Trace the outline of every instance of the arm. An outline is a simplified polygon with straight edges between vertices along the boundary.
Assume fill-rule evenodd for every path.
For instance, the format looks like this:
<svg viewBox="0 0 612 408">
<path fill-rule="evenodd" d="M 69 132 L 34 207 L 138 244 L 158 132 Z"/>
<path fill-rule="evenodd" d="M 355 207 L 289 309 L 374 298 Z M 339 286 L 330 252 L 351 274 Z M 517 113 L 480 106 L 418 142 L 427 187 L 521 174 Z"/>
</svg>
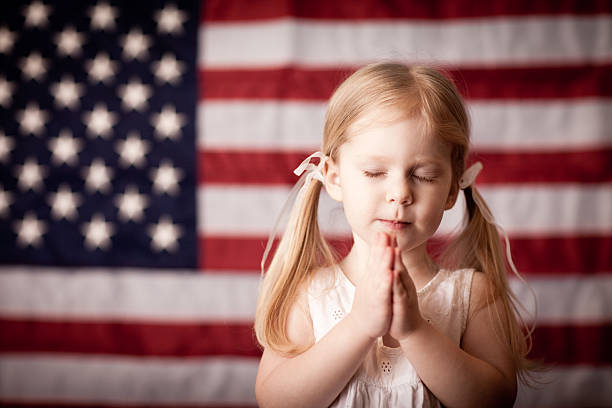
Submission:
<svg viewBox="0 0 612 408">
<path fill-rule="evenodd" d="M 414 329 L 400 341 L 401 347 L 422 380 L 437 398 L 447 407 L 461 407 L 512 406 L 516 396 L 516 376 L 511 359 L 494 330 L 494 323 L 490 316 L 504 316 L 505 312 L 496 302 L 486 305 L 486 293 L 488 281 L 483 273 L 474 273 L 470 306 L 472 313 L 462 340 L 462 349 L 452 342 L 448 337 L 420 318 Z"/>
<path fill-rule="evenodd" d="M 284 356 L 270 349 L 265 348 L 258 370 L 255 389 L 258 403 L 262 407 L 320 407 L 329 406 L 343 389 L 355 372 L 374 341 L 359 331 L 353 317 L 350 313 L 317 343 L 301 354 L 292 357 Z M 290 337 L 295 344 L 306 345 L 313 340 L 312 326 L 309 319 L 301 308 L 294 307 L 290 315 L 288 326 Z"/>
<path fill-rule="evenodd" d="M 365 273 L 356 285 L 355 296 L 351 311 L 320 340 L 301 354 L 294 356 L 283 356 L 268 348 L 264 350 L 257 376 L 255 389 L 258 402 L 262 407 L 318 407 L 330 405 L 336 398 L 352 377 L 374 343 L 375 339 L 388 331 L 391 318 L 392 250 L 388 246 L 388 237 L 380 234 L 372 247 Z M 301 290 L 299 298 L 292 307 L 287 324 L 287 333 L 292 343 L 298 346 L 308 346 L 314 342 L 313 329 L 308 308 L 306 290 Z"/>
</svg>

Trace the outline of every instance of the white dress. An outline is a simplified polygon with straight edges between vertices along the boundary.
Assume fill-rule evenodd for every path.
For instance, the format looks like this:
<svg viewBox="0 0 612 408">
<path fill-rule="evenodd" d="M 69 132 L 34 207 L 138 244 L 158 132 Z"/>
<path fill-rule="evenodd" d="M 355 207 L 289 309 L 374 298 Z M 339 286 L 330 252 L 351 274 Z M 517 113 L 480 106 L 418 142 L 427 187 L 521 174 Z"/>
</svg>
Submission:
<svg viewBox="0 0 612 408">
<path fill-rule="evenodd" d="M 361 366 L 330 407 L 441 407 L 440 403 L 419 378 L 416 372 L 407 358 L 403 356 L 400 348 L 391 348 L 383 345 L 381 337 L 369 351 Z M 442 269 L 422 288 L 417 293 L 421 313 L 431 324 L 444 333 L 458 345 L 466 326 L 473 270 L 469 269 L 450 271 Z M 355 287 L 338 267 L 321 270 L 315 275 L 309 289 L 309 307 L 314 330 L 316 343 L 345 316 L 351 309 L 354 297 Z M 336 275 L 329 278 L 330 273 Z"/>
</svg>

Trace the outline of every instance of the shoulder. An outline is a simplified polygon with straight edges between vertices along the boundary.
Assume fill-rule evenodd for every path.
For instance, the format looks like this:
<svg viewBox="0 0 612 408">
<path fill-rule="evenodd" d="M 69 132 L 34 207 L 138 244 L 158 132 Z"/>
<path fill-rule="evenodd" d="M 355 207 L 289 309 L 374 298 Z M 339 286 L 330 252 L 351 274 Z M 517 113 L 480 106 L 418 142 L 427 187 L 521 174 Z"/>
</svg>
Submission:
<svg viewBox="0 0 612 408">
<path fill-rule="evenodd" d="M 480 271 L 474 270 L 471 277 L 471 285 L 469 305 L 468 319 L 472 317 L 480 311 L 490 306 L 495 303 L 495 296 L 494 285 L 490 278 L 484 273 Z"/>
</svg>

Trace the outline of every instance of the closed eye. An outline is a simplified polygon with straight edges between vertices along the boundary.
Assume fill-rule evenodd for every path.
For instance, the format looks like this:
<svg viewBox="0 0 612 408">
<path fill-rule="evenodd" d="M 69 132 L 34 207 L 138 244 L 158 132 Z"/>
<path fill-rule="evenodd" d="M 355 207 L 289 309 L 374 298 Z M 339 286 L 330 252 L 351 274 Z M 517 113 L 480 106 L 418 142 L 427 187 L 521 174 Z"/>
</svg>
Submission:
<svg viewBox="0 0 612 408">
<path fill-rule="evenodd" d="M 374 178 L 382 176 L 386 173 L 385 172 L 379 171 L 373 171 L 375 172 L 369 171 L 363 171 L 363 173 L 366 177 L 370 178 Z"/>
<path fill-rule="evenodd" d="M 412 177 L 416 179 L 416 180 L 420 182 L 431 183 L 434 181 L 434 178 L 430 177 L 421 176 L 413 174 Z"/>
</svg>

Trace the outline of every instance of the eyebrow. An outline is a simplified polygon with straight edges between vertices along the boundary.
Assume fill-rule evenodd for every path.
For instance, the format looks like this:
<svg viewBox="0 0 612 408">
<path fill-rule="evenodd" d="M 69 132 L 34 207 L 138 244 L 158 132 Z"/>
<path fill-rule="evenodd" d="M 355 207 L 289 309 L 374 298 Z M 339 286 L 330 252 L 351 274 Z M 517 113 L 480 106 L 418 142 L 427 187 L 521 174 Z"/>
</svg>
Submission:
<svg viewBox="0 0 612 408">
<path fill-rule="evenodd" d="M 357 158 L 358 161 L 373 161 L 381 163 L 388 163 L 393 160 L 386 156 L 362 154 L 364 155 L 358 155 Z M 421 160 L 416 161 L 413 167 L 418 168 L 426 166 L 432 166 L 441 167 L 443 166 L 443 162 L 439 160 L 432 158 L 426 158 Z"/>
<path fill-rule="evenodd" d="M 391 159 L 386 156 L 374 155 L 369 155 L 365 154 L 367 155 L 359 155 L 358 154 L 357 159 L 361 161 L 367 161 L 388 162 L 392 161 Z"/>
</svg>

